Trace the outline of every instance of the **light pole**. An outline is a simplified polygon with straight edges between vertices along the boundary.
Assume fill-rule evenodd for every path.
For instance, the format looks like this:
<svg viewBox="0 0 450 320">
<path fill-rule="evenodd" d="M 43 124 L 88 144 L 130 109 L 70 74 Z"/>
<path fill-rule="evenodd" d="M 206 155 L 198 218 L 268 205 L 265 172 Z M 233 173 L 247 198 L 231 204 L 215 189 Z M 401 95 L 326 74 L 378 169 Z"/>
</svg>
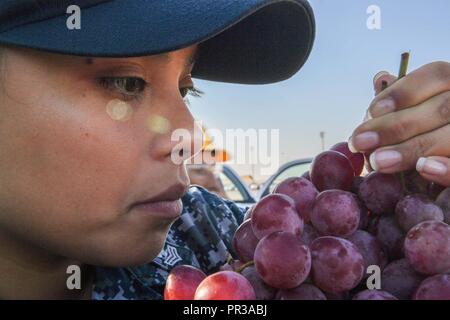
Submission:
<svg viewBox="0 0 450 320">
<path fill-rule="evenodd" d="M 321 131 L 320 134 L 322 149 L 323 152 L 325 149 L 325 132 L 323 131 Z"/>
<path fill-rule="evenodd" d="M 253 181 L 255 181 L 255 161 L 254 152 L 254 148 L 253 145 L 250 149 L 251 153 L 251 158 L 250 156 L 251 161 L 251 165 L 252 177 Z"/>
</svg>

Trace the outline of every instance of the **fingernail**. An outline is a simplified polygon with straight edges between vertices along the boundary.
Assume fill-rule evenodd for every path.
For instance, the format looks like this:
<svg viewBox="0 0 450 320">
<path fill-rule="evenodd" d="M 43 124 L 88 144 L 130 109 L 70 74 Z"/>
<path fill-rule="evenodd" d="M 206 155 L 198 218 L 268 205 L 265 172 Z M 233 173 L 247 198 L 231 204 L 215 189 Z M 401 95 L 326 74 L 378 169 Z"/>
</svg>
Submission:
<svg viewBox="0 0 450 320">
<path fill-rule="evenodd" d="M 382 151 L 377 151 L 371 154 L 370 159 L 370 163 L 373 169 L 377 171 L 379 170 L 388 168 L 398 164 L 402 161 L 402 155 L 398 151 L 390 150 L 386 150 Z"/>
<path fill-rule="evenodd" d="M 373 83 L 377 83 L 376 82 L 381 76 L 385 75 L 389 75 L 389 72 L 385 71 L 381 71 L 379 72 L 375 75 L 373 79 Z"/>
<path fill-rule="evenodd" d="M 351 136 L 348 140 L 348 146 L 349 150 L 353 153 L 358 153 L 358 152 L 353 145 L 352 139 L 353 140 Z"/>
<path fill-rule="evenodd" d="M 443 164 L 437 161 L 430 159 L 425 158 L 421 157 L 417 162 L 416 169 L 419 172 L 425 173 L 431 175 L 442 176 L 446 175 L 448 170 L 446 166 Z"/>
<path fill-rule="evenodd" d="M 378 133 L 370 131 L 369 132 L 365 132 L 357 135 L 349 139 L 349 149 L 354 153 L 358 152 L 358 150 L 363 151 L 364 151 L 376 148 L 379 144 L 380 143 L 380 139 Z"/>
<path fill-rule="evenodd" d="M 373 106 L 369 112 L 372 118 L 381 116 L 394 111 L 396 109 L 394 100 L 391 98 L 386 98 L 379 101 Z"/>
</svg>

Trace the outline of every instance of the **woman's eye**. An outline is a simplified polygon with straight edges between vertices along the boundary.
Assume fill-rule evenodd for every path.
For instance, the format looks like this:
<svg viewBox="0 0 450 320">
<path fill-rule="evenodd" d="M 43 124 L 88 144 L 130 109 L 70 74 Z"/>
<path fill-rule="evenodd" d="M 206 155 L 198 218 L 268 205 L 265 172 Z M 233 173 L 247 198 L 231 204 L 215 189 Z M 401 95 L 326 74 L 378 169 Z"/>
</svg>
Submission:
<svg viewBox="0 0 450 320">
<path fill-rule="evenodd" d="M 184 98 L 188 95 L 189 91 L 191 88 L 185 87 L 187 88 L 180 88 L 180 93 L 183 98 Z"/>
<path fill-rule="evenodd" d="M 204 93 L 200 90 L 194 87 L 186 87 L 184 88 L 180 88 L 180 93 L 183 98 L 187 98 L 186 97 L 188 94 L 195 97 L 201 97 L 203 94 Z"/>
<path fill-rule="evenodd" d="M 126 96 L 136 96 L 144 91 L 147 84 L 142 78 L 134 77 L 105 77 L 100 79 L 100 83 L 106 88 L 110 90 L 114 90 Z"/>
</svg>

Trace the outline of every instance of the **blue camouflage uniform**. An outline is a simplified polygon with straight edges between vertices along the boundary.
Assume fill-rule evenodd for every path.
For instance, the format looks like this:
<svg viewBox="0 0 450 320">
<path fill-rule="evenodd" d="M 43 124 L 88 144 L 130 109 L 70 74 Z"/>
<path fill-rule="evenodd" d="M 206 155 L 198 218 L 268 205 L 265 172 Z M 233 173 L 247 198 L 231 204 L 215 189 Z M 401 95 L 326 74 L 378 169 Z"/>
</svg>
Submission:
<svg viewBox="0 0 450 320">
<path fill-rule="evenodd" d="M 221 198 L 201 187 L 193 186 L 183 198 L 183 211 L 181 215 L 173 224 L 170 229 L 163 249 L 158 256 L 150 263 L 139 267 L 121 268 L 96 268 L 94 287 L 92 298 L 97 300 L 138 299 L 163 299 L 163 293 L 166 280 L 171 269 L 178 265 L 185 264 L 197 267 L 209 274 L 218 270 L 220 266 L 226 263 L 229 255 L 235 256 L 231 243 L 236 229 L 242 223 L 244 212 L 232 202 Z"/>
</svg>

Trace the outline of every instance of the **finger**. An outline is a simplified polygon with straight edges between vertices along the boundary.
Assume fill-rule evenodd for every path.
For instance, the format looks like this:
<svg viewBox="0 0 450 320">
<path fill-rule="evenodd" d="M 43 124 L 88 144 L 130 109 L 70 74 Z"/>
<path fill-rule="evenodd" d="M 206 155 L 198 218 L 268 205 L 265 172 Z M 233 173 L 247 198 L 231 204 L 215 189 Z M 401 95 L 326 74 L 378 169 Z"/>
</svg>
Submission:
<svg viewBox="0 0 450 320">
<path fill-rule="evenodd" d="M 423 177 L 427 180 L 434 182 L 446 187 L 450 187 L 450 159 L 443 157 L 430 157 L 426 158 L 419 158 L 416 165 L 416 169 L 422 177 Z"/>
<path fill-rule="evenodd" d="M 375 95 L 377 95 L 386 88 L 394 83 L 397 79 L 398 78 L 385 71 L 381 71 L 374 76 L 373 82 L 375 93 Z M 370 120 L 372 117 L 368 109 L 364 117 L 363 122 Z"/>
<path fill-rule="evenodd" d="M 414 106 L 440 93 L 450 90 L 450 63 L 446 62 L 436 62 L 426 65 L 412 72 L 403 78 L 398 80 L 375 97 L 369 108 L 369 112 L 372 118 L 378 117 L 387 113 L 400 110 Z"/>
<path fill-rule="evenodd" d="M 450 123 L 450 90 L 432 98 L 423 103 L 411 108 L 402 110 L 384 115 L 374 119 L 366 121 L 355 130 L 349 142 L 349 147 L 351 144 L 351 149 L 362 152 L 372 150 L 381 146 L 385 146 L 397 144 L 424 133 L 429 132 L 446 125 Z"/>
<path fill-rule="evenodd" d="M 385 173 L 391 173 L 409 170 L 415 168 L 419 158 L 432 156 L 437 154 L 446 157 L 450 157 L 450 146 L 448 142 L 448 137 L 450 137 L 450 125 L 448 125 L 443 127 L 422 135 L 420 135 L 400 144 L 378 149 L 373 152 L 370 157 L 370 163 L 373 169 Z"/>
<path fill-rule="evenodd" d="M 374 171 L 370 164 L 370 155 L 372 154 L 368 153 L 364 153 L 364 157 L 365 161 L 364 165 L 365 169 L 367 172 L 371 172 Z"/>
<path fill-rule="evenodd" d="M 397 79 L 398 78 L 393 75 L 392 75 L 386 71 L 382 71 L 375 75 L 375 76 L 373 80 L 375 95 L 377 95 L 386 88 L 394 83 Z"/>
</svg>

